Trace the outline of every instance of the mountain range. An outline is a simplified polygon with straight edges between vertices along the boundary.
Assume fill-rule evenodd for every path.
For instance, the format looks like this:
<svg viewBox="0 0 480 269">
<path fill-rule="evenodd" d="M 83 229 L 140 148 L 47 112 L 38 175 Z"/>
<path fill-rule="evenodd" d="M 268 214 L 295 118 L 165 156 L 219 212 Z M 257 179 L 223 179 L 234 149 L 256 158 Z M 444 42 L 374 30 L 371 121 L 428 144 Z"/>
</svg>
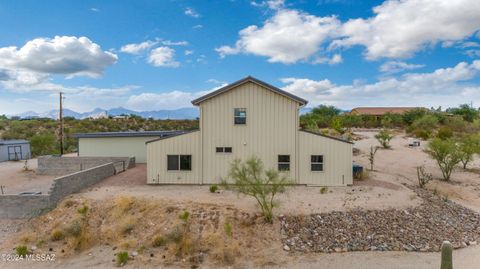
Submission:
<svg viewBox="0 0 480 269">
<path fill-rule="evenodd" d="M 178 108 L 180 109 L 168 110 L 142 111 L 136 111 L 120 107 L 117 108 L 107 109 L 97 108 L 89 112 L 77 112 L 67 108 L 63 109 L 64 117 L 72 117 L 77 119 L 94 118 L 102 118 L 110 116 L 129 115 L 131 114 L 140 116 L 144 118 L 163 119 L 196 119 L 199 115 L 198 108 L 194 107 Z M 57 119 L 60 110 L 57 109 L 39 113 L 34 111 L 29 111 L 11 116 L 19 117 L 23 119 L 36 118 L 46 118 Z M 309 112 L 312 108 L 300 108 L 300 115 Z"/>
</svg>

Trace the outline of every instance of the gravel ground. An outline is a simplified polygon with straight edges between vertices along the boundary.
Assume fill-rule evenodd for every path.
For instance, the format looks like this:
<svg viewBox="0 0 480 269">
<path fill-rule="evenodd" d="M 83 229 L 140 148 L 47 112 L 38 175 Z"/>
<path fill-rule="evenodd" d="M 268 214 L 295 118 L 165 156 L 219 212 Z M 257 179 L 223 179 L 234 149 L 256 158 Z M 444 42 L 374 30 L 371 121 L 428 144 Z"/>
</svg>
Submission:
<svg viewBox="0 0 480 269">
<path fill-rule="evenodd" d="M 283 236 L 284 249 L 305 252 L 320 252 L 375 251 L 419 251 L 424 252 L 439 251 L 439 247 L 444 240 L 452 242 L 454 248 L 461 248 L 470 245 L 476 245 L 480 237 L 480 214 L 466 208 L 435 194 L 431 191 L 415 188 L 414 190 L 423 201 L 420 206 L 402 210 L 395 209 L 385 210 L 357 210 L 342 212 L 334 212 L 295 217 L 295 216 L 281 217 L 281 229 Z"/>
</svg>

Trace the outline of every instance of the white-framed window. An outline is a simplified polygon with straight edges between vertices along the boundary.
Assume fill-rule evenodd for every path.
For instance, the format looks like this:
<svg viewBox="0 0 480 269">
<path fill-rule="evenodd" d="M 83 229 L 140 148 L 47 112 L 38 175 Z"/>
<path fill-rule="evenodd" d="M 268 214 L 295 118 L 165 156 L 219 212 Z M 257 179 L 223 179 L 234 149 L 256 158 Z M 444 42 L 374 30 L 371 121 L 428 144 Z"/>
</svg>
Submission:
<svg viewBox="0 0 480 269">
<path fill-rule="evenodd" d="M 167 155 L 167 170 L 172 171 L 176 171 L 180 170 L 185 171 L 191 171 L 192 165 L 192 156 L 190 155 Z"/>
<path fill-rule="evenodd" d="M 323 155 L 311 155 L 311 171 L 324 171 L 324 166 L 323 168 L 324 160 Z"/>
<path fill-rule="evenodd" d="M 235 108 L 234 111 L 234 124 L 237 125 L 245 125 L 246 123 L 246 108 Z"/>
<path fill-rule="evenodd" d="M 278 155 L 278 170 L 281 171 L 290 171 L 290 155 Z"/>
</svg>

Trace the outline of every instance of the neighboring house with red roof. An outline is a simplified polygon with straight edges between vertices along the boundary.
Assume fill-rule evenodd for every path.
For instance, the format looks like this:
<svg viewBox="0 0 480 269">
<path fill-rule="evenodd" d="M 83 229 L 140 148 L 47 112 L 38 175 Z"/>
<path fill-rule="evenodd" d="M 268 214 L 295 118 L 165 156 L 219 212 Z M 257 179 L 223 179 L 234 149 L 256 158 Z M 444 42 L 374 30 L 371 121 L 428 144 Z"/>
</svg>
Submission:
<svg viewBox="0 0 480 269">
<path fill-rule="evenodd" d="M 424 109 L 426 108 L 418 107 L 356 107 L 358 108 L 353 108 L 350 113 L 352 115 L 366 115 L 371 116 L 380 117 L 388 113 L 391 114 L 403 114 L 410 111 L 417 109 Z"/>
</svg>

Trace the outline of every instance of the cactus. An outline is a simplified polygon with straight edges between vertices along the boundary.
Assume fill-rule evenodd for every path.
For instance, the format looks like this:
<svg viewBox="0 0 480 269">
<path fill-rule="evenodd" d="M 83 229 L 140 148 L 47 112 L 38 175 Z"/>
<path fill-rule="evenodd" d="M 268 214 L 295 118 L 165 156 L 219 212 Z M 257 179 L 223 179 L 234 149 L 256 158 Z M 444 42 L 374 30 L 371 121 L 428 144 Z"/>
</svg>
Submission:
<svg viewBox="0 0 480 269">
<path fill-rule="evenodd" d="M 449 241 L 445 241 L 442 243 L 441 250 L 441 269 L 451 269 L 453 268 L 452 255 L 452 246 L 450 242 Z"/>
</svg>

